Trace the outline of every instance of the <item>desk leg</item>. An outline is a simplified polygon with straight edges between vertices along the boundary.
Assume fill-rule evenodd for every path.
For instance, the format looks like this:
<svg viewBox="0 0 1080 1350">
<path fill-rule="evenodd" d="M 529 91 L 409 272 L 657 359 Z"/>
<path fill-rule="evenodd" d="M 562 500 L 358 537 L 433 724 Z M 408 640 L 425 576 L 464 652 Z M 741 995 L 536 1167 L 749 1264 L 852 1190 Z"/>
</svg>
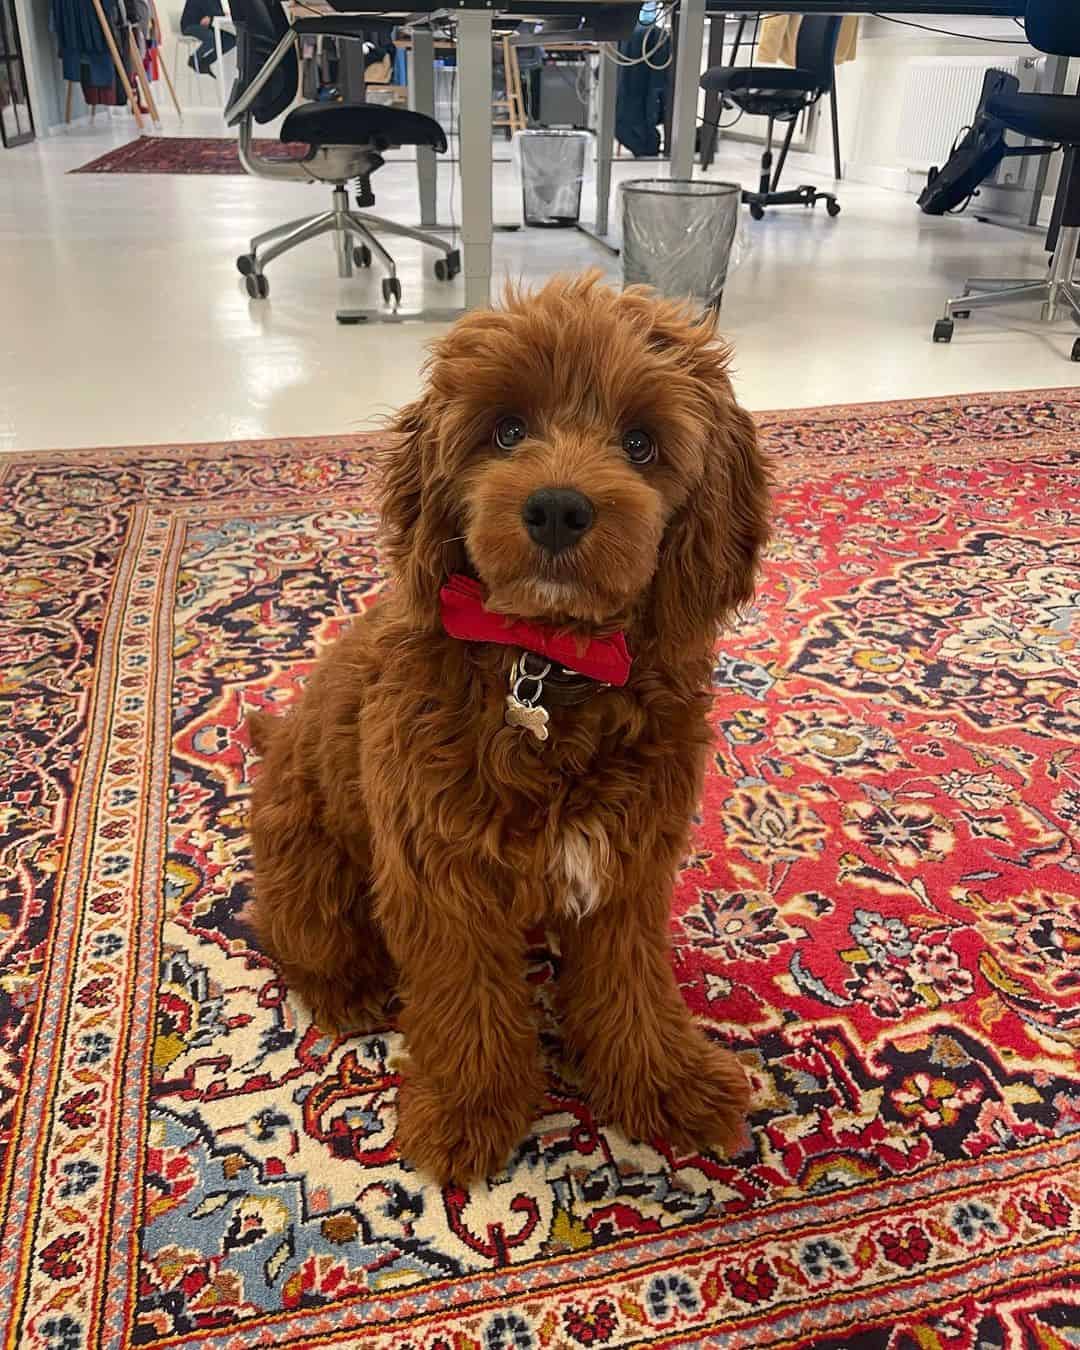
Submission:
<svg viewBox="0 0 1080 1350">
<path fill-rule="evenodd" d="M 410 106 L 414 111 L 435 119 L 434 50 L 434 35 L 430 29 L 418 28 L 412 31 L 412 49 L 409 62 L 410 86 Z M 422 227 L 434 227 L 437 222 L 437 164 L 435 152 L 431 147 L 417 147 L 417 174 L 420 208 L 420 223 Z"/>
<path fill-rule="evenodd" d="M 466 309 L 489 304 L 492 263 L 493 209 L 492 180 L 492 13 L 487 10 L 462 9 L 457 16 L 458 42 L 459 151 L 461 174 L 462 227 L 461 232 Z"/>
<path fill-rule="evenodd" d="M 596 193 L 595 232 L 600 235 L 607 235 L 609 224 L 610 184 L 614 143 L 617 81 L 617 68 L 607 54 L 604 44 L 600 44 L 596 148 Z"/>
<path fill-rule="evenodd" d="M 222 40 L 222 31 L 220 26 L 212 20 L 212 25 L 215 45 L 216 63 L 216 83 L 220 107 L 224 113 L 226 109 L 228 93 L 227 84 L 224 73 L 224 56 Z"/>
<path fill-rule="evenodd" d="M 719 134 L 719 123 L 721 119 L 722 101 L 719 91 L 706 92 L 704 103 L 704 124 L 702 128 L 700 162 L 703 169 L 708 169 L 713 161 Z M 709 20 L 709 42 L 706 67 L 710 69 L 722 65 L 725 20 L 723 15 L 715 14 Z M 733 65 L 746 15 L 739 19 L 739 34 L 736 38 L 731 64 Z"/>
<path fill-rule="evenodd" d="M 693 171 L 697 120 L 698 93 L 704 38 L 705 0 L 683 0 L 680 13 L 675 82 L 673 97 L 673 128 L 670 161 L 670 177 L 674 179 L 690 179 Z"/>
</svg>

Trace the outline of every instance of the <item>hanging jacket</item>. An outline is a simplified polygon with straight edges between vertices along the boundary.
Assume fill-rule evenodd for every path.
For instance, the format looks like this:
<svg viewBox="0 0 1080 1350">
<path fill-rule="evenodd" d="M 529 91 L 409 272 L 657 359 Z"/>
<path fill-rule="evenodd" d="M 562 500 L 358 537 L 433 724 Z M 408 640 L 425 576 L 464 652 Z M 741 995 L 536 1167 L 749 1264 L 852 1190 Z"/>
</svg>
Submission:
<svg viewBox="0 0 1080 1350">
<path fill-rule="evenodd" d="M 83 74 L 83 66 L 88 67 L 87 84 L 98 87 L 111 85 L 114 79 L 112 60 L 101 26 L 91 0 L 50 0 L 50 28 L 55 35 L 65 81 L 79 82 Z"/>
<path fill-rule="evenodd" d="M 670 93 L 671 63 L 671 40 L 667 32 L 661 37 L 648 25 L 639 22 L 630 38 L 619 44 L 619 52 L 625 57 L 636 60 L 638 64 L 618 67 L 615 132 L 617 140 L 636 157 L 658 155 L 660 147 L 659 125 L 663 122 Z M 640 60 L 647 34 L 650 65 Z"/>
</svg>

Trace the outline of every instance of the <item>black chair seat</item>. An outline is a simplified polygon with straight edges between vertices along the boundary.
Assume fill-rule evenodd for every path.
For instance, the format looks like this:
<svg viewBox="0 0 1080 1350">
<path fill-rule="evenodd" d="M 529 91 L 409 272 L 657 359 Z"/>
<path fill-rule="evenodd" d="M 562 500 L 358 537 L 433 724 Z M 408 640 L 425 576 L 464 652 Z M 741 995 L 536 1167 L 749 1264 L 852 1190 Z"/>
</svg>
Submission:
<svg viewBox="0 0 1080 1350">
<path fill-rule="evenodd" d="M 1072 95 L 1026 94 L 1004 94 L 993 97 L 987 102 L 987 112 L 1000 120 L 1013 131 L 1033 138 L 1070 144 L 1080 143 L 1080 98 Z"/>
<path fill-rule="evenodd" d="M 441 153 L 447 149 L 445 134 L 437 121 L 414 111 L 371 104 L 341 104 L 312 102 L 295 107 L 285 119 L 280 135 L 281 141 L 321 146 L 370 146 L 378 152 L 396 146 L 410 145 L 430 147 Z"/>
<path fill-rule="evenodd" d="M 760 67 L 712 67 L 701 76 L 700 84 L 703 90 L 717 92 L 731 92 L 743 90 L 809 93 L 817 91 L 820 86 L 820 78 L 813 73 L 803 69 L 766 66 Z"/>
</svg>

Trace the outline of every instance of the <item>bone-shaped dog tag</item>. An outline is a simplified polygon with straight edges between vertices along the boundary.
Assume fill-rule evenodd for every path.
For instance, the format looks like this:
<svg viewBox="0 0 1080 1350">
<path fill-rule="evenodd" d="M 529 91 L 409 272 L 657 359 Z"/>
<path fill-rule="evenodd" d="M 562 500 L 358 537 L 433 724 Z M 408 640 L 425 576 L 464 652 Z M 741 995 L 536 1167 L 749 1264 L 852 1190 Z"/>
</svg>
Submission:
<svg viewBox="0 0 1080 1350">
<path fill-rule="evenodd" d="M 512 694 L 507 694 L 505 720 L 507 726 L 525 728 L 538 740 L 542 742 L 548 738 L 548 711 L 541 705 L 530 705 L 521 701 Z"/>
</svg>

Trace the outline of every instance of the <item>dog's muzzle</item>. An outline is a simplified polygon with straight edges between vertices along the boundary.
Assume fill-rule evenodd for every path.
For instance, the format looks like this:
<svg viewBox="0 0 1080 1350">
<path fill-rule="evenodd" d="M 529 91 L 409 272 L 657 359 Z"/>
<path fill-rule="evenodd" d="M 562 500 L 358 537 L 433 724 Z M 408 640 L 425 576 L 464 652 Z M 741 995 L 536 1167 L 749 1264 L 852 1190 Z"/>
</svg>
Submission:
<svg viewBox="0 0 1080 1350">
<path fill-rule="evenodd" d="M 535 490 L 524 503 L 522 518 L 530 539 L 553 557 L 577 544 L 593 523 L 596 514 L 589 499 L 573 488 L 547 488 Z"/>
</svg>

